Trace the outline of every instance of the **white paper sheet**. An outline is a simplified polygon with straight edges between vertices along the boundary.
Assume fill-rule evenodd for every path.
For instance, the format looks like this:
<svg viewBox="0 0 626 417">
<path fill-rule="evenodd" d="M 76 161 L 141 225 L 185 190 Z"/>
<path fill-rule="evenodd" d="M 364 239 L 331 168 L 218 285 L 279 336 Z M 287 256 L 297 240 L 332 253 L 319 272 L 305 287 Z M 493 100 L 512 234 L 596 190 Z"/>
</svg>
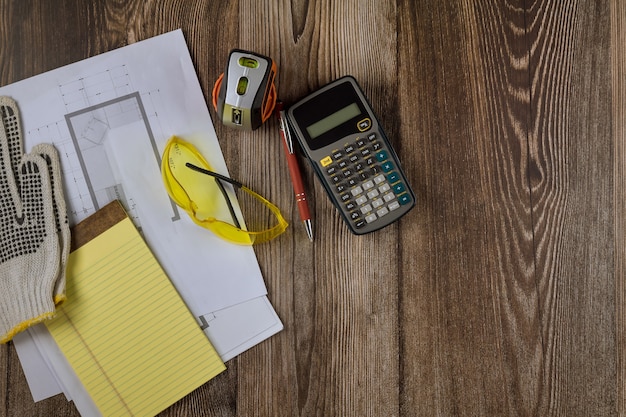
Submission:
<svg viewBox="0 0 626 417">
<path fill-rule="evenodd" d="M 202 324 L 208 324 L 205 330 L 225 361 L 281 330 L 282 324 L 266 296 L 267 291 L 252 247 L 229 244 L 196 225 L 170 201 L 162 185 L 159 168 L 161 151 L 170 135 L 178 135 L 194 144 L 217 172 L 228 173 L 182 32 L 177 30 L 0 88 L 0 94 L 13 97 L 20 107 L 26 150 L 41 142 L 54 143 L 60 155 L 71 224 L 76 224 L 113 199 L 120 199 L 192 312 Z M 31 358 L 48 361 L 49 371 L 30 366 L 24 366 L 28 382 L 50 371 L 54 378 L 70 379 L 48 345 L 45 334 L 35 337 L 16 338 L 15 343 L 23 363 Z M 63 392 L 76 401 L 71 388 L 58 386 L 54 393 Z M 50 396 L 50 389 L 34 390 L 34 398 Z M 37 359 L 35 351 L 43 355 Z"/>
</svg>

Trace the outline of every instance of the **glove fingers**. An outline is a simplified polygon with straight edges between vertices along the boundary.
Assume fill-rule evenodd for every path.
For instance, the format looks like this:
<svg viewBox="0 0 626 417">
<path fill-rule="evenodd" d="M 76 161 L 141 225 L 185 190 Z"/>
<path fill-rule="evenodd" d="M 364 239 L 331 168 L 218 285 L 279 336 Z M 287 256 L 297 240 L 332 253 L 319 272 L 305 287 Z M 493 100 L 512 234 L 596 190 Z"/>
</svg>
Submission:
<svg viewBox="0 0 626 417">
<path fill-rule="evenodd" d="M 55 222 L 56 227 L 59 239 L 61 254 L 59 274 L 56 280 L 54 295 L 55 305 L 62 303 L 65 299 L 65 275 L 67 260 L 70 249 L 70 230 L 67 212 L 67 208 L 63 190 L 61 171 L 59 157 L 55 147 L 51 144 L 38 144 L 33 147 L 31 151 L 32 154 L 40 155 L 45 161 L 47 166 L 50 179 Z"/>
<path fill-rule="evenodd" d="M 52 189 L 47 165 L 45 160 L 41 156 L 33 154 L 25 154 L 20 165 L 20 179 L 21 187 L 20 194 L 23 210 L 22 218 L 17 218 L 17 223 L 32 233 L 29 237 L 31 241 L 40 243 L 46 237 L 52 235 L 56 235 L 56 228 L 52 195 Z"/>
<path fill-rule="evenodd" d="M 22 131 L 19 110 L 16 102 L 12 98 L 4 96 L 0 96 L 0 113 L 5 131 L 6 139 L 6 145 L 10 161 L 11 168 L 15 178 L 18 178 L 18 173 L 17 171 L 20 164 L 21 158 L 24 153 L 23 148 Z"/>
<path fill-rule="evenodd" d="M 14 101 L 8 97 L 0 96 L 0 139 L 0 171 L 2 174 L 0 177 L 0 200 L 3 204 L 2 212 L 0 210 L 0 227 L 6 230 L 13 221 L 15 214 L 21 216 L 22 210 L 19 198 L 19 176 L 18 171 L 19 163 L 22 153 L 18 156 L 17 152 L 21 149 L 21 134 L 19 125 L 17 108 Z"/>
</svg>

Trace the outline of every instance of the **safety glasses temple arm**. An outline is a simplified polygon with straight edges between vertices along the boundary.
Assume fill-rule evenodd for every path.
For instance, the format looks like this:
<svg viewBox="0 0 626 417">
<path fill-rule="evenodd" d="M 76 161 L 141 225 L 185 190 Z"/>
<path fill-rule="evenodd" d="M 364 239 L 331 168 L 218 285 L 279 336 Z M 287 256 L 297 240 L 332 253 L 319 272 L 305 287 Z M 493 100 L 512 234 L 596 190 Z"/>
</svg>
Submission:
<svg viewBox="0 0 626 417">
<path fill-rule="evenodd" d="M 210 171 L 187 162 L 186 165 L 189 168 L 198 172 L 214 177 L 227 182 L 239 188 L 243 187 L 243 184 L 233 179 L 212 171 Z"/>
</svg>

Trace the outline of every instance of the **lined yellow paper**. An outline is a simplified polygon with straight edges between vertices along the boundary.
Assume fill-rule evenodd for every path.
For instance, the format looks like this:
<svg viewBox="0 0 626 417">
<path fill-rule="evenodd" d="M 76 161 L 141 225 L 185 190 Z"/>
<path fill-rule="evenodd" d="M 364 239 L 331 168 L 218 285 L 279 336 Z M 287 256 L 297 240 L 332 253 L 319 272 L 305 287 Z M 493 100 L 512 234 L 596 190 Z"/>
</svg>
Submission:
<svg viewBox="0 0 626 417">
<path fill-rule="evenodd" d="M 153 416 L 169 406 L 224 370 L 225 366 L 130 220 L 126 218 L 70 254 L 67 270 L 67 300 L 57 311 L 57 317 L 47 323 L 48 328 L 103 416 Z"/>
</svg>

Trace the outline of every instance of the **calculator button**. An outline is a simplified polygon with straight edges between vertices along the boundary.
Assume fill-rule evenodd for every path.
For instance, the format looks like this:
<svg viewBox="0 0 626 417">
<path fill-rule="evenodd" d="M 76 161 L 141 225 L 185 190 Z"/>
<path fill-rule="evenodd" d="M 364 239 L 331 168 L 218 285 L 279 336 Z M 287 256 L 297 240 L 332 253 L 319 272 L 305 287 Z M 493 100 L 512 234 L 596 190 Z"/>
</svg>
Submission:
<svg viewBox="0 0 626 417">
<path fill-rule="evenodd" d="M 341 151 L 335 151 L 332 155 L 333 159 L 337 160 L 342 158 L 343 156 L 343 152 Z"/>
<path fill-rule="evenodd" d="M 395 194 L 391 193 L 390 193 L 383 195 L 383 199 L 387 202 L 389 202 L 395 199 Z"/>
<path fill-rule="evenodd" d="M 365 220 L 361 219 L 360 219 L 359 220 L 355 222 L 355 227 L 357 228 L 361 228 L 366 225 Z"/>
<path fill-rule="evenodd" d="M 393 172 L 389 174 L 388 174 L 387 178 L 389 182 L 393 184 L 394 183 L 400 180 L 399 174 L 397 172 Z"/>
<path fill-rule="evenodd" d="M 391 189 L 390 185 L 387 183 L 385 183 L 379 187 L 379 191 L 382 195 L 383 194 Z"/>
<path fill-rule="evenodd" d="M 357 138 L 356 143 L 357 147 L 361 148 L 365 146 L 366 145 L 366 141 L 365 140 L 361 138 Z"/>
<path fill-rule="evenodd" d="M 392 211 L 398 209 L 400 207 L 400 203 L 397 201 L 395 201 L 388 205 L 389 210 Z"/>
<path fill-rule="evenodd" d="M 352 201 L 348 201 L 345 206 L 348 211 L 351 211 L 357 208 L 356 204 Z"/>
<path fill-rule="evenodd" d="M 352 195 L 356 197 L 357 196 L 363 192 L 363 189 L 359 186 L 358 186 L 351 190 Z"/>
<path fill-rule="evenodd" d="M 382 144 L 378 142 L 374 142 L 372 146 L 374 151 L 378 151 L 382 148 Z"/>
<path fill-rule="evenodd" d="M 352 170 L 348 169 L 344 170 L 343 173 L 344 177 L 348 178 L 348 177 L 352 176 Z"/>
<path fill-rule="evenodd" d="M 370 118 L 366 118 L 360 121 L 359 121 L 357 125 L 359 130 L 362 132 L 367 130 L 371 128 L 372 122 Z"/>
<path fill-rule="evenodd" d="M 341 192 L 345 191 L 346 187 L 344 184 L 338 184 L 337 186 L 336 184 L 336 189 L 338 193 L 343 193 Z"/>
<path fill-rule="evenodd" d="M 381 167 L 384 172 L 389 172 L 393 170 L 394 168 L 393 162 L 387 161 L 383 163 Z"/>
<path fill-rule="evenodd" d="M 368 190 L 374 187 L 374 185 L 373 181 L 369 180 L 362 184 L 362 186 L 364 190 Z"/>
<path fill-rule="evenodd" d="M 379 195 L 379 194 L 378 190 L 374 189 L 367 193 L 367 197 L 370 199 L 373 199 Z"/>
<path fill-rule="evenodd" d="M 398 199 L 401 205 L 402 204 L 407 204 L 411 202 L 411 199 L 409 195 L 405 193 L 399 196 Z"/>
<path fill-rule="evenodd" d="M 364 204 L 368 201 L 367 197 L 365 195 L 361 195 L 363 196 L 359 196 L 356 200 L 356 202 L 358 205 L 362 205 Z"/>
<path fill-rule="evenodd" d="M 365 148 L 361 150 L 361 155 L 364 157 L 366 157 L 370 155 L 371 154 L 371 150 L 369 148 Z"/>
<path fill-rule="evenodd" d="M 372 201 L 372 207 L 375 209 L 381 207 L 383 204 L 384 206 L 384 201 L 381 199 L 377 199 Z"/>
<path fill-rule="evenodd" d="M 371 214 L 365 217 L 365 219 L 367 223 L 371 223 L 377 219 L 377 217 L 375 213 L 371 213 Z"/>
<path fill-rule="evenodd" d="M 336 184 L 340 182 L 341 181 L 341 177 L 338 176 L 340 175 L 335 175 L 331 177 L 331 180 Z"/>
<path fill-rule="evenodd" d="M 345 146 L 344 149 L 347 154 L 353 153 L 355 149 L 353 145 L 349 144 Z"/>
<path fill-rule="evenodd" d="M 376 176 L 374 179 L 374 181 L 377 185 L 380 184 L 385 181 L 385 176 L 381 174 L 381 175 Z"/>
<path fill-rule="evenodd" d="M 369 179 L 369 172 L 366 170 L 359 173 L 359 178 L 363 181 L 365 181 L 368 177 Z"/>
<path fill-rule="evenodd" d="M 379 217 L 383 217 L 385 215 L 389 213 L 389 210 L 385 207 L 382 208 L 376 212 Z"/>
<path fill-rule="evenodd" d="M 376 133 L 370 133 L 368 136 L 369 141 L 374 141 L 377 137 Z"/>
<path fill-rule="evenodd" d="M 388 158 L 388 154 L 386 150 L 380 150 L 380 151 L 376 153 L 376 158 L 381 162 L 386 161 Z"/>
<path fill-rule="evenodd" d="M 393 189 L 396 194 L 399 194 L 405 191 L 406 188 L 402 182 L 400 182 L 394 185 L 393 184 Z"/>
<path fill-rule="evenodd" d="M 329 165 L 333 162 L 331 157 L 329 156 L 327 156 L 320 160 L 320 164 L 324 167 L 328 166 Z"/>
<path fill-rule="evenodd" d="M 357 181 L 353 178 L 351 178 L 347 180 L 347 184 L 352 187 L 357 185 Z"/>
<path fill-rule="evenodd" d="M 365 161 L 368 165 L 372 165 L 376 162 L 375 158 L 370 156 L 371 157 L 366 158 Z"/>
<path fill-rule="evenodd" d="M 326 170 L 328 171 L 326 171 L 328 175 L 334 175 L 336 173 L 337 169 L 335 166 L 331 166 Z"/>
<path fill-rule="evenodd" d="M 382 172 L 381 167 L 377 165 L 373 165 L 372 167 L 371 165 L 371 170 L 373 174 L 376 174 Z"/>
<path fill-rule="evenodd" d="M 342 202 L 346 202 L 346 201 L 350 200 L 351 197 L 349 193 L 345 193 L 341 195 L 340 198 Z"/>
<path fill-rule="evenodd" d="M 340 160 L 338 164 L 339 168 L 341 168 L 342 169 L 347 167 L 348 166 L 348 162 L 344 160 Z"/>
<path fill-rule="evenodd" d="M 360 218 L 360 214 L 356 211 L 354 211 L 350 213 L 350 219 L 354 221 Z"/>
<path fill-rule="evenodd" d="M 359 156 L 355 154 L 356 155 L 351 155 L 349 159 L 349 160 L 351 163 L 355 163 L 360 158 Z"/>
<path fill-rule="evenodd" d="M 369 204 L 364 205 L 366 206 L 361 207 L 361 209 L 360 209 L 363 214 L 366 214 L 372 211 L 372 206 Z"/>
</svg>

